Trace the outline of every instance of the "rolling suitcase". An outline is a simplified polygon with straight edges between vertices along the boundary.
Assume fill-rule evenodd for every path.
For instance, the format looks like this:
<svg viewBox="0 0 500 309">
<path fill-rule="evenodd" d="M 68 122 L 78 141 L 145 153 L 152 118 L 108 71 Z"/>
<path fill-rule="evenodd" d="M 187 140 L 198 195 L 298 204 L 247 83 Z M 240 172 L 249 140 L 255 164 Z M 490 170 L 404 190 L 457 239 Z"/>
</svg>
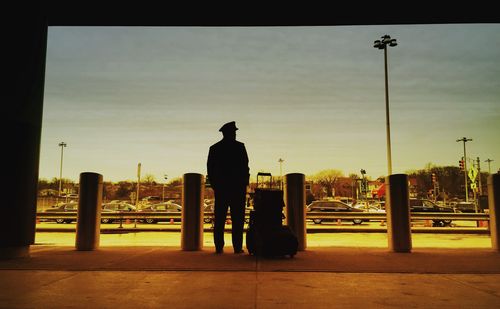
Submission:
<svg viewBox="0 0 500 309">
<path fill-rule="evenodd" d="M 297 252 L 298 246 L 298 242 L 297 238 L 288 226 L 282 226 L 276 229 L 266 231 L 263 239 L 262 248 L 262 255 L 267 257 L 286 256 L 294 257 Z"/>
<path fill-rule="evenodd" d="M 254 210 L 250 212 L 250 217 L 249 226 L 246 236 L 246 243 L 249 254 L 271 257 L 276 256 L 288 256 L 292 257 L 297 253 L 298 243 L 297 238 L 288 226 L 284 226 L 282 220 L 284 219 L 283 210 L 284 205 L 283 198 L 283 191 L 272 187 L 272 175 L 268 173 L 258 173 L 257 178 L 257 187 L 254 194 Z M 268 176 L 270 178 L 268 187 L 263 186 L 259 188 L 259 178 Z"/>
</svg>

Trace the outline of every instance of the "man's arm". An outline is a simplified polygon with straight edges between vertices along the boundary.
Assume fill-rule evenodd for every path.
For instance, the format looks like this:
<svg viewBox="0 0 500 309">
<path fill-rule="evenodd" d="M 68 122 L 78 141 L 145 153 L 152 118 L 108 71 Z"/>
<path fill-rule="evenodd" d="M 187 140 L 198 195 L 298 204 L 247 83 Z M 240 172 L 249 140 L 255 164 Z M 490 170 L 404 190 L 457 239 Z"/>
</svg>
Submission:
<svg viewBox="0 0 500 309">
<path fill-rule="evenodd" d="M 214 178 L 216 178 L 215 173 L 215 162 L 214 155 L 212 147 L 210 147 L 207 162 L 207 173 L 211 187 L 214 189 L 215 189 L 217 180 Z"/>
<path fill-rule="evenodd" d="M 245 145 L 243 144 L 242 143 L 243 152 L 243 156 L 244 160 L 243 160 L 245 168 L 245 173 L 243 174 L 246 174 L 245 183 L 247 186 L 249 183 L 249 176 L 250 178 L 249 169 L 249 161 L 248 156 Z"/>
</svg>

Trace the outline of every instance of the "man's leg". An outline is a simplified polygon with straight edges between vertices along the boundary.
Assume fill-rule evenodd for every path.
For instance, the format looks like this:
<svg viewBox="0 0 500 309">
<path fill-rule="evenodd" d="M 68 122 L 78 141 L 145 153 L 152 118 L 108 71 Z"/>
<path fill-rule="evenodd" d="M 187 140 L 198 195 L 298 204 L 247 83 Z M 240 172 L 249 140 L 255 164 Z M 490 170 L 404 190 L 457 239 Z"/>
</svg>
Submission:
<svg viewBox="0 0 500 309">
<path fill-rule="evenodd" d="M 228 201 L 225 194 L 215 192 L 215 196 L 214 217 L 214 233 L 213 231 L 214 239 L 214 243 L 216 248 L 216 252 L 220 253 L 223 249 L 224 245 L 224 235 L 225 223 L 227 214 L 228 206 Z"/>
<path fill-rule="evenodd" d="M 242 253 L 243 239 L 244 222 L 245 212 L 245 197 L 246 195 L 244 189 L 240 192 L 235 192 L 231 199 L 230 209 L 232 225 L 232 242 L 235 253 Z"/>
</svg>

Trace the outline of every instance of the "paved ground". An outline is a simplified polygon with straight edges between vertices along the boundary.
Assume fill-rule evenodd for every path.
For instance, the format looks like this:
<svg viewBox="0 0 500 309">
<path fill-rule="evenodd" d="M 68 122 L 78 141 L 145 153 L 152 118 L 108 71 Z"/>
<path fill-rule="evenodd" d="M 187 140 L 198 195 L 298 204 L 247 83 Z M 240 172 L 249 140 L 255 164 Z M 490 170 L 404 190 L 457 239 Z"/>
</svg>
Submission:
<svg viewBox="0 0 500 309">
<path fill-rule="evenodd" d="M 500 301 L 500 254 L 488 248 L 472 247 L 466 249 L 440 248 L 415 248 L 412 253 L 390 253 L 382 244 L 385 240 L 379 237 L 370 239 L 376 246 L 364 247 L 361 241 L 355 246 L 310 247 L 293 258 L 262 259 L 246 254 L 236 255 L 232 253 L 214 254 L 212 246 L 206 246 L 203 251 L 182 252 L 178 246 L 153 245 L 131 246 L 102 244 L 99 250 L 87 252 L 75 251 L 74 246 L 32 245 L 30 258 L 0 261 L 0 308 L 362 308 L 497 308 Z M 452 240 L 455 245 L 473 240 Z M 347 239 L 349 235 L 341 235 Z"/>
<path fill-rule="evenodd" d="M 387 248 L 388 244 L 387 235 L 384 233 L 361 233 L 358 231 L 350 233 L 349 232 L 339 233 L 315 233 L 307 235 L 307 244 L 311 247 L 362 247 Z M 491 248 L 491 240 L 489 235 L 477 234 L 452 234 L 412 233 L 412 243 L 414 248 L 481 248 L 486 249 Z M 123 231 L 117 234 L 115 230 L 113 233 L 103 233 L 100 237 L 100 244 L 107 247 L 114 246 L 180 246 L 181 242 L 181 237 L 180 232 L 131 232 Z M 75 246 L 75 233 L 65 232 L 36 232 L 36 243 L 43 245 L 68 246 Z M 213 247 L 213 234 L 210 232 L 204 232 L 203 242 L 205 247 Z M 226 244 L 231 244 L 231 238 L 229 233 L 225 233 L 225 240 Z"/>
</svg>

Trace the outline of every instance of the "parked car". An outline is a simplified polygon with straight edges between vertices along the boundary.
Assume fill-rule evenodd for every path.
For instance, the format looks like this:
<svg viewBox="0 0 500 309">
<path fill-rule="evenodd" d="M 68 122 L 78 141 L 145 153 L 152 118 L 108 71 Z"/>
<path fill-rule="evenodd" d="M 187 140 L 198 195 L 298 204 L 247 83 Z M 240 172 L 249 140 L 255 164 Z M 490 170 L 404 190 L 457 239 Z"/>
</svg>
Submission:
<svg viewBox="0 0 500 309">
<path fill-rule="evenodd" d="M 370 205 L 367 211 L 366 209 L 361 209 L 364 210 L 366 213 L 366 211 L 373 213 L 386 213 L 385 209 L 383 209 L 379 207 L 371 205 Z"/>
<path fill-rule="evenodd" d="M 204 223 L 213 223 L 214 219 L 214 204 L 212 203 L 208 203 L 207 205 L 207 200 L 205 200 L 204 205 Z"/>
<path fill-rule="evenodd" d="M 57 205 L 52 206 L 52 208 L 46 209 L 45 212 L 57 212 L 74 213 L 75 215 L 75 219 L 68 218 L 64 218 L 46 219 L 46 221 L 54 221 L 58 223 L 59 224 L 66 223 L 70 223 L 77 220 L 76 219 L 77 211 L 78 207 L 78 203 L 74 202 L 69 202 L 71 203 L 65 203 Z"/>
<path fill-rule="evenodd" d="M 80 198 L 79 197 L 79 195 L 77 194 L 72 193 L 70 194 L 63 195 L 60 197 L 70 199 L 72 200 Z"/>
<path fill-rule="evenodd" d="M 214 223 L 214 208 L 215 204 L 207 204 L 205 200 L 204 207 L 204 223 L 211 224 L 209 223 Z M 249 222 L 250 211 L 254 208 L 248 205 L 245 205 L 245 217 L 244 222 L 248 224 L 250 221 Z"/>
<path fill-rule="evenodd" d="M 161 197 L 157 196 L 147 196 L 142 199 L 143 202 L 150 203 L 157 203 L 161 201 L 162 200 Z"/>
<path fill-rule="evenodd" d="M 416 199 L 412 198 L 409 200 L 410 206 L 410 212 L 436 212 L 453 213 L 454 209 L 450 207 L 437 205 L 437 204 L 429 200 L 425 199 Z M 434 219 L 433 222 L 435 226 L 451 225 L 452 220 L 445 219 L 447 220 Z"/>
<path fill-rule="evenodd" d="M 170 202 L 165 202 L 161 203 L 153 204 L 146 206 L 137 211 L 139 212 L 162 212 L 167 214 L 172 212 L 177 213 L 182 211 L 182 206 L 178 204 L 168 201 Z M 169 219 L 153 218 L 149 218 L 145 219 L 141 219 L 138 221 L 147 223 L 152 224 L 164 221 L 164 222 L 169 221 L 171 220 Z M 174 221 L 181 221 L 181 218 L 175 218 Z"/>
<path fill-rule="evenodd" d="M 385 210 L 385 201 L 378 201 L 374 203 L 374 206 L 379 208 L 383 210 Z"/>
<path fill-rule="evenodd" d="M 365 208 L 366 210 L 367 204 L 369 207 L 370 203 L 369 202 L 363 201 L 358 201 L 354 200 L 354 201 L 350 203 L 345 203 L 352 207 L 360 209 Z"/>
<path fill-rule="evenodd" d="M 317 200 L 312 202 L 311 204 L 307 205 L 307 212 L 363 212 L 363 210 L 352 207 L 349 205 L 340 201 Z M 316 224 L 320 224 L 324 221 L 332 221 L 336 219 L 316 218 L 312 220 Z M 355 224 L 360 224 L 365 220 L 361 219 L 354 219 L 351 221 Z"/>
<path fill-rule="evenodd" d="M 51 208 L 45 210 L 45 212 L 57 212 L 74 213 L 75 217 L 74 219 L 70 218 L 64 218 L 46 219 L 46 221 L 54 221 L 59 224 L 76 222 L 77 219 L 76 219 L 78 211 L 78 203 L 74 202 L 69 202 L 71 203 L 66 203 L 59 205 L 54 206 Z M 101 211 L 101 215 L 104 212 L 116 212 L 119 210 L 108 209 L 106 206 L 110 204 L 104 204 Z M 112 219 L 102 218 L 100 223 L 110 223 Z"/>
<path fill-rule="evenodd" d="M 125 202 L 115 202 L 113 203 L 107 203 L 102 205 L 102 210 L 101 214 L 104 212 L 127 212 L 136 211 L 136 207 L 135 206 Z M 111 223 L 114 221 L 116 221 L 120 219 L 102 218 L 101 219 L 101 223 Z"/>
<path fill-rule="evenodd" d="M 106 203 L 102 205 L 103 210 L 104 209 L 118 211 L 136 211 L 136 207 L 134 205 L 124 202 L 120 202 L 116 203 Z"/>
<path fill-rule="evenodd" d="M 459 202 L 454 205 L 454 207 L 456 212 L 467 213 L 475 213 L 476 211 L 476 204 L 473 202 Z M 479 205 L 477 207 L 477 211 L 479 212 L 483 212 Z"/>
</svg>

